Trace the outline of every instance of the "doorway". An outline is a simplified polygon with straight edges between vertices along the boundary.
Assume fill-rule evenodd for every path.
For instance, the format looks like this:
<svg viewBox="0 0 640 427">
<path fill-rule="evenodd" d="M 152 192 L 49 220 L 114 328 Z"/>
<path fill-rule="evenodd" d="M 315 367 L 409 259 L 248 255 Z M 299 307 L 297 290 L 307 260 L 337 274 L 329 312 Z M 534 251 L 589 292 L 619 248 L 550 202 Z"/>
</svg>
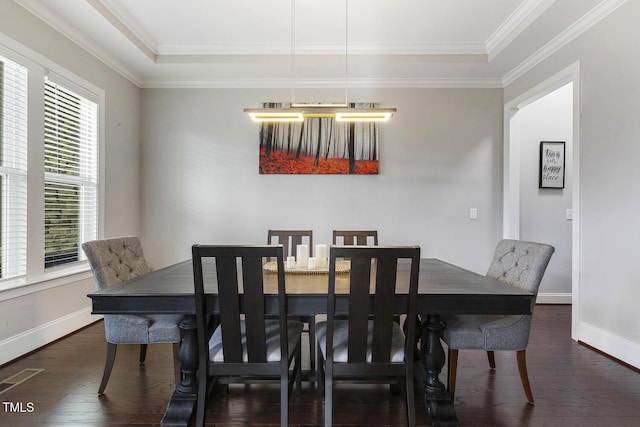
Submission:
<svg viewBox="0 0 640 427">
<path fill-rule="evenodd" d="M 579 205 L 579 64 L 578 62 L 505 104 L 504 173 L 504 215 L 503 234 L 505 238 L 539 241 L 552 244 L 556 250 L 541 285 L 538 299 L 538 303 L 551 303 L 572 304 L 572 338 L 576 340 L 579 310 Z M 542 141 L 563 142 L 565 147 L 564 178 L 564 188 L 539 188 L 540 158 L 540 145 Z"/>
</svg>

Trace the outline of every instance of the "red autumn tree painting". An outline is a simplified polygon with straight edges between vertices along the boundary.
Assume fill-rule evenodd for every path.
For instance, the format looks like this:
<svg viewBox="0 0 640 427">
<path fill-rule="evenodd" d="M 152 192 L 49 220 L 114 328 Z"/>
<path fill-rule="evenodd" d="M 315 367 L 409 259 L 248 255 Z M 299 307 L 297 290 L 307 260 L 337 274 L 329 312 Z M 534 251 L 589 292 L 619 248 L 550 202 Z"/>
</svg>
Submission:
<svg viewBox="0 0 640 427">
<path fill-rule="evenodd" d="M 379 166 L 379 131 L 377 122 L 338 122 L 332 117 L 305 117 L 303 122 L 262 122 L 260 128 L 259 174 L 378 174 Z M 371 108 L 375 104 L 351 104 L 360 108 Z M 270 107 L 282 107 L 282 104 L 267 103 L 263 105 Z"/>
</svg>

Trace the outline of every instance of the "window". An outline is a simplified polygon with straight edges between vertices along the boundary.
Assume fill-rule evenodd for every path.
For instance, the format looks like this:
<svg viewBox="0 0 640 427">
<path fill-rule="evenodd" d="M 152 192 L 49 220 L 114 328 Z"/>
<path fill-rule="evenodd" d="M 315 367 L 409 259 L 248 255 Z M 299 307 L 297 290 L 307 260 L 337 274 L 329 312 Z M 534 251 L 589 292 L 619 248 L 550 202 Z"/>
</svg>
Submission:
<svg viewBox="0 0 640 427">
<path fill-rule="evenodd" d="M 0 34 L 0 299 L 30 292 L 32 287 L 17 290 L 26 285 L 38 284 L 39 290 L 68 283 L 67 277 L 73 274 L 87 275 L 89 268 L 81 248 L 83 242 L 98 238 L 100 233 L 100 201 L 103 194 L 100 184 L 99 149 L 104 133 L 104 91 L 26 47 Z M 11 289 L 17 291 L 7 293 L 1 292 Z"/>
<path fill-rule="evenodd" d="M 45 170 L 44 195 L 45 205 L 45 233 L 44 237 L 45 251 L 45 268 L 80 260 L 82 255 L 80 243 L 97 238 L 97 184 L 98 108 L 97 104 L 48 79 L 45 82 L 44 164 Z"/>
<path fill-rule="evenodd" d="M 26 68 L 0 55 L 0 279 L 12 278 L 24 275 L 26 271 L 27 230 L 27 75 Z"/>
</svg>

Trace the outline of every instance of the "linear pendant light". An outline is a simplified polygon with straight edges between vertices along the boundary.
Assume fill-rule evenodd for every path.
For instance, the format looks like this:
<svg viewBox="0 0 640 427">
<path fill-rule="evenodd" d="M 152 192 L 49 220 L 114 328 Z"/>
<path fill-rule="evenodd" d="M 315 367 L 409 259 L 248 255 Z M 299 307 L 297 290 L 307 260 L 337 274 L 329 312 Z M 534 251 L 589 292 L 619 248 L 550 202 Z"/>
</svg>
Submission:
<svg viewBox="0 0 640 427">
<path fill-rule="evenodd" d="M 347 92 L 348 88 L 348 0 L 345 0 L 345 103 L 294 103 L 295 83 L 291 89 L 291 102 L 289 107 L 273 108 L 245 108 L 244 112 L 248 114 L 253 121 L 260 122 L 302 122 L 304 118 L 327 117 L 334 118 L 338 121 L 345 122 L 364 122 L 387 121 L 396 113 L 396 108 L 363 108 L 349 107 Z M 295 75 L 295 0 L 291 0 L 291 65 L 292 81 Z"/>
</svg>

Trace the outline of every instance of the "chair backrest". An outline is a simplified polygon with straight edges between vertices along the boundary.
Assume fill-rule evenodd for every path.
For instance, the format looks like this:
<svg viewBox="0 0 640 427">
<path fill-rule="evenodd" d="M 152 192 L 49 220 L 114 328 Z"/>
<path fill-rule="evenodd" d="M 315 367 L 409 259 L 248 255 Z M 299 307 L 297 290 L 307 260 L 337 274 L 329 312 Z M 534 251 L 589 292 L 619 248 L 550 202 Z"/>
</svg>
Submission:
<svg viewBox="0 0 640 427">
<path fill-rule="evenodd" d="M 273 230 L 269 229 L 268 234 L 267 245 L 281 244 L 283 247 L 285 257 L 290 256 L 296 256 L 296 247 L 300 244 L 307 244 L 308 246 L 310 256 L 313 249 L 313 230 Z"/>
<path fill-rule="evenodd" d="M 525 241 L 505 239 L 500 241 L 497 245 L 493 259 L 486 274 L 487 276 L 530 292 L 537 294 L 542 279 L 547 266 L 554 251 L 554 247 L 546 244 Z"/>
<path fill-rule="evenodd" d="M 336 317 L 348 320 L 348 363 L 362 363 L 368 361 L 367 341 L 369 321 L 373 321 L 373 330 L 371 348 L 371 362 L 390 362 L 392 343 L 392 331 L 395 314 L 407 313 L 406 330 L 405 355 L 414 356 L 410 353 L 415 334 L 415 327 L 418 279 L 420 259 L 420 247 L 404 247 L 340 246 L 332 245 L 330 249 L 329 283 L 326 343 L 327 359 L 333 360 L 333 351 L 334 325 Z M 342 308 L 336 307 L 336 259 L 349 258 L 351 263 L 349 279 L 349 307 Z M 398 273 L 398 260 L 406 258 L 411 260 L 410 274 L 402 277 Z M 394 302 L 396 293 L 408 293 L 407 306 L 397 307 Z"/>
<path fill-rule="evenodd" d="M 144 257 L 142 246 L 138 237 L 132 236 L 130 237 L 122 237 L 91 241 L 83 243 L 82 248 L 86 255 L 99 288 L 109 287 L 148 273 L 152 272 Z"/>
<path fill-rule="evenodd" d="M 345 245 L 371 245 L 378 246 L 378 235 L 377 230 L 333 230 L 332 244 L 336 245 L 340 244 Z"/>
<path fill-rule="evenodd" d="M 200 367 L 208 361 L 208 343 L 210 332 L 208 319 L 210 311 L 207 306 L 204 289 L 205 283 L 217 283 L 224 358 L 225 363 L 244 363 L 241 323 L 242 318 L 245 323 L 248 362 L 267 362 L 267 348 L 265 336 L 265 297 L 263 270 L 264 258 L 276 258 L 277 266 L 278 315 L 280 331 L 280 355 L 286 355 L 288 346 L 286 312 L 285 280 L 282 245 L 252 246 L 228 246 L 194 245 L 192 248 L 197 327 Z M 241 274 L 237 271 L 240 265 Z"/>
</svg>

